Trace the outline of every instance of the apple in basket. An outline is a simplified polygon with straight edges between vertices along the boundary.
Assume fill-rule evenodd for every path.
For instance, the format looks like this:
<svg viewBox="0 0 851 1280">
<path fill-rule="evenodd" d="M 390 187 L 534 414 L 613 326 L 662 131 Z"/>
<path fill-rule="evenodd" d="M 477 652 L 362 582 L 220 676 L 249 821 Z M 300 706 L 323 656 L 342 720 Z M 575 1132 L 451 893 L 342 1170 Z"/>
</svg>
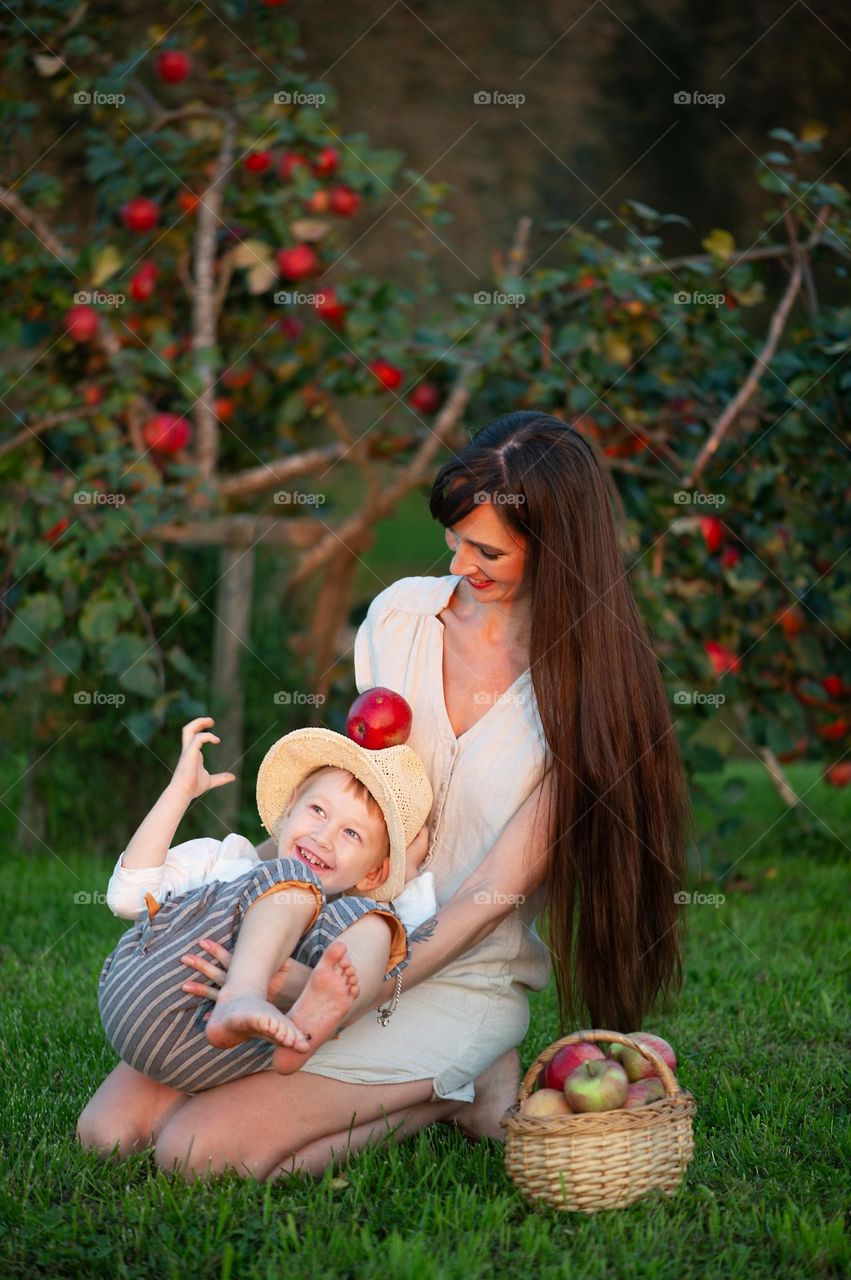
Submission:
<svg viewBox="0 0 851 1280">
<path fill-rule="evenodd" d="M 521 1105 L 520 1112 L 525 1117 L 548 1118 L 560 1115 L 571 1114 L 571 1108 L 561 1090 L 544 1088 L 531 1093 Z"/>
<path fill-rule="evenodd" d="M 619 1043 L 613 1043 L 610 1049 L 610 1057 L 619 1062 L 625 1070 L 631 1083 L 658 1075 L 656 1067 L 636 1049 Z M 669 1043 L 660 1037 L 647 1033 L 631 1033 L 631 1038 L 640 1042 L 658 1054 L 670 1068 L 672 1072 L 676 1072 L 677 1062 L 675 1052 Z"/>
<path fill-rule="evenodd" d="M 368 750 L 379 750 L 406 743 L 409 737 L 412 723 L 412 709 L 403 696 L 388 688 L 378 686 L 365 691 L 357 697 L 350 707 L 346 722 L 346 736 Z"/>
<path fill-rule="evenodd" d="M 626 1072 L 619 1063 L 611 1059 L 604 1058 L 585 1061 L 566 1079 L 563 1092 L 572 1111 L 583 1113 L 611 1111 L 622 1107 L 627 1098 L 629 1082 Z"/>
<path fill-rule="evenodd" d="M 542 1089 L 563 1090 L 566 1079 L 585 1061 L 603 1059 L 605 1056 L 595 1043 L 574 1043 L 563 1046 L 553 1057 L 541 1073 L 540 1084 Z"/>
<path fill-rule="evenodd" d="M 627 1110 L 640 1108 L 665 1097 L 665 1088 L 658 1075 L 629 1084 L 626 1099 L 622 1105 L 622 1109 Z"/>
</svg>

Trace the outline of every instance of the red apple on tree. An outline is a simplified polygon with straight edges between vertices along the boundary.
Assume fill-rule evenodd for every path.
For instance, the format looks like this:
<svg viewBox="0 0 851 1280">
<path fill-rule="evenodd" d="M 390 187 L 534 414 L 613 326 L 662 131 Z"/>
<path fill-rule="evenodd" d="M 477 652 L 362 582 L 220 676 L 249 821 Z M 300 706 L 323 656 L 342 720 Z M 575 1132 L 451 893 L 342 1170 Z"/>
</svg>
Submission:
<svg viewBox="0 0 851 1280">
<path fill-rule="evenodd" d="M 174 84 L 183 81 L 191 71 L 191 60 L 188 54 L 180 50 L 170 49 L 159 53 L 155 61 L 156 72 L 161 81 Z"/>
<path fill-rule="evenodd" d="M 360 196 L 349 187 L 340 185 L 333 188 L 330 193 L 330 204 L 333 211 L 342 216 L 351 217 L 358 211 L 360 204 Z"/>
<path fill-rule="evenodd" d="M 835 674 L 831 674 L 823 678 L 822 685 L 830 698 L 841 698 L 846 691 L 846 687 L 841 677 Z"/>
<path fill-rule="evenodd" d="M 339 152 L 333 147 L 323 147 L 313 164 L 313 170 L 316 175 L 320 177 L 327 177 L 331 175 L 336 171 L 339 161 Z"/>
<path fill-rule="evenodd" d="M 285 152 L 282 157 L 279 166 L 279 174 L 282 179 L 287 180 L 291 179 L 296 168 L 300 166 L 307 166 L 308 162 L 306 156 L 300 153 L 292 152 Z"/>
<path fill-rule="evenodd" d="M 715 554 L 720 548 L 724 540 L 724 526 L 718 517 L 708 516 L 700 518 L 699 525 L 710 554 Z"/>
<path fill-rule="evenodd" d="M 136 301 L 147 301 L 153 294 L 158 271 L 156 266 L 152 263 L 144 263 L 131 279 L 131 294 Z"/>
<path fill-rule="evenodd" d="M 825 775 L 825 781 L 830 785 L 840 788 L 847 786 L 851 780 L 851 761 L 840 761 L 830 766 Z"/>
<path fill-rule="evenodd" d="M 340 301 L 334 289 L 329 287 L 316 295 L 313 305 L 316 312 L 326 323 L 337 327 L 341 325 L 346 313 L 346 308 Z"/>
<path fill-rule="evenodd" d="M 740 669 L 740 658 L 730 649 L 714 641 L 704 641 L 704 648 L 710 660 L 712 666 L 717 675 L 721 675 L 728 671 L 735 672 Z"/>
<path fill-rule="evenodd" d="M 369 369 L 385 388 L 392 390 L 400 385 L 404 376 L 402 370 L 382 359 L 378 359 L 369 364 Z"/>
<path fill-rule="evenodd" d="M 282 276 L 286 279 L 294 281 L 304 278 L 316 272 L 320 264 L 319 256 L 309 245 L 301 244 L 292 248 L 280 250 L 277 255 L 277 260 Z"/>
<path fill-rule="evenodd" d="M 725 549 L 722 558 L 722 562 L 725 568 L 734 568 L 741 558 L 741 553 L 738 547 L 730 546 Z"/>
<path fill-rule="evenodd" d="M 634 1082 L 658 1076 L 657 1068 L 638 1049 L 617 1043 L 612 1045 L 611 1056 L 623 1065 L 630 1082 Z M 677 1068 L 676 1054 L 670 1044 L 660 1037 L 647 1033 L 631 1033 L 631 1038 L 645 1045 L 658 1054 L 674 1073 Z"/>
<path fill-rule="evenodd" d="M 261 150 L 259 151 L 251 151 L 243 158 L 243 167 L 249 172 L 258 174 L 266 171 L 270 168 L 272 160 L 271 152 L 267 150 Z"/>
<path fill-rule="evenodd" d="M 602 1060 L 605 1056 L 602 1051 L 595 1043 L 574 1043 L 562 1047 L 547 1064 L 539 1079 L 542 1088 L 563 1090 L 566 1079 L 585 1061 Z"/>
<path fill-rule="evenodd" d="M 160 453 L 173 454 L 186 447 L 191 437 L 191 427 L 186 419 L 177 415 L 164 412 L 156 415 L 145 423 L 143 429 L 143 439 L 148 448 Z"/>
<path fill-rule="evenodd" d="M 296 317 L 286 316 L 281 319 L 279 323 L 279 328 L 284 335 L 292 341 L 296 341 L 301 337 L 303 330 L 303 323 Z"/>
<path fill-rule="evenodd" d="M 64 319 L 64 330 L 77 343 L 88 342 L 94 337 L 99 325 L 99 316 L 95 309 L 88 305 L 81 304 L 71 307 L 66 313 Z"/>
<path fill-rule="evenodd" d="M 627 1098 L 629 1081 L 625 1070 L 617 1061 L 607 1058 L 586 1061 L 567 1077 L 564 1087 L 564 1093 L 568 1103 L 573 1111 L 581 1113 L 610 1111 L 620 1108 Z"/>
<path fill-rule="evenodd" d="M 321 215 L 327 213 L 330 205 L 330 197 L 328 192 L 323 189 L 319 189 L 311 194 L 306 203 L 306 208 L 311 214 Z"/>
<path fill-rule="evenodd" d="M 415 411 L 427 414 L 435 413 L 441 404 L 442 396 L 440 388 L 434 382 L 424 381 L 416 386 L 408 397 L 408 403 Z"/>
<path fill-rule="evenodd" d="M 405 743 L 409 738 L 412 722 L 412 709 L 402 695 L 385 687 L 377 686 L 361 693 L 351 705 L 346 722 L 346 735 L 352 740 L 369 750 L 378 750 Z"/>
<path fill-rule="evenodd" d="M 147 197 L 135 197 L 125 203 L 122 209 L 122 219 L 127 229 L 136 232 L 145 232 L 154 228 L 158 223 L 160 211 L 157 202 Z"/>
</svg>

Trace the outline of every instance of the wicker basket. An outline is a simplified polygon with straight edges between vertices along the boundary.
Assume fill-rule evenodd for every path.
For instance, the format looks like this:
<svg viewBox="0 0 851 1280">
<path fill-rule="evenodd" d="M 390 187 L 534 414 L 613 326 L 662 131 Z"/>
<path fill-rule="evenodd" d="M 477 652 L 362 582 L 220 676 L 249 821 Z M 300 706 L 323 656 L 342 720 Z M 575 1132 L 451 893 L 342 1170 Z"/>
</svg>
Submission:
<svg viewBox="0 0 851 1280">
<path fill-rule="evenodd" d="M 653 1050 L 623 1034 L 602 1030 L 588 1030 L 565 1036 L 543 1050 L 523 1077 L 517 1101 L 504 1115 L 500 1123 L 505 1130 L 505 1158 L 507 1171 L 525 1198 L 546 1203 L 558 1209 L 591 1213 L 608 1208 L 623 1207 L 656 1188 L 670 1195 L 676 1190 L 693 1153 L 691 1118 L 697 1108 L 693 1095 L 680 1087 L 669 1067 Z M 653 1064 L 664 1085 L 666 1097 L 641 1108 L 540 1118 L 520 1116 L 519 1107 L 532 1091 L 540 1072 L 564 1045 L 597 1041 L 616 1042 L 636 1048 Z"/>
</svg>

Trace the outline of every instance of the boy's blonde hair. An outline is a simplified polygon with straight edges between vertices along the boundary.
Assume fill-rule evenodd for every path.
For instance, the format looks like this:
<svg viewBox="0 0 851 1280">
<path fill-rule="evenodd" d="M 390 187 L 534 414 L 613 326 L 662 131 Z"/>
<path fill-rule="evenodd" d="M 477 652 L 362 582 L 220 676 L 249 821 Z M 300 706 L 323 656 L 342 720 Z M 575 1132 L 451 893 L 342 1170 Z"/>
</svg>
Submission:
<svg viewBox="0 0 851 1280">
<path fill-rule="evenodd" d="M 390 853 L 390 840 L 386 820 L 381 807 L 367 787 L 349 771 L 333 765 L 319 765 L 304 777 L 293 793 L 287 806 L 287 813 L 291 812 L 293 804 L 298 800 L 313 780 L 323 773 L 332 770 L 347 774 L 346 790 L 353 793 L 356 799 L 365 804 L 370 817 L 380 820 L 383 834 L 381 856 L 379 862 Z"/>
</svg>

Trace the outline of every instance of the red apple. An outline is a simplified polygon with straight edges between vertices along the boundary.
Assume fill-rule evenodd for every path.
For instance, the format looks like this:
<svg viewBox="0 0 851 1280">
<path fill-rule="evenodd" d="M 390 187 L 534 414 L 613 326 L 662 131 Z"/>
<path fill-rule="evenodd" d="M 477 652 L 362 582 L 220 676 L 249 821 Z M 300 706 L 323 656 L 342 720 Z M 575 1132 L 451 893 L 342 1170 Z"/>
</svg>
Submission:
<svg viewBox="0 0 851 1280">
<path fill-rule="evenodd" d="M 282 333 L 288 338 L 293 341 L 297 341 L 301 336 L 303 331 L 303 324 L 298 318 L 286 316 L 279 321 L 279 327 Z"/>
<path fill-rule="evenodd" d="M 159 53 L 155 61 L 156 72 L 161 81 L 174 84 L 179 83 L 187 77 L 191 69 L 191 60 L 188 54 L 179 50 L 169 49 Z"/>
<path fill-rule="evenodd" d="M 306 277 L 314 273 L 319 268 L 319 257 L 311 247 L 305 244 L 301 244 L 296 247 L 280 250 L 277 255 L 277 260 L 282 276 L 286 279 L 295 281 Z"/>
<path fill-rule="evenodd" d="M 428 414 L 434 413 L 439 408 L 442 398 L 441 390 L 434 382 L 423 381 L 415 387 L 408 398 L 408 403 L 415 411 Z"/>
<path fill-rule="evenodd" d="M 721 675 L 728 671 L 736 672 L 740 669 L 740 658 L 731 650 L 713 641 L 704 641 L 704 648 L 717 675 Z"/>
<path fill-rule="evenodd" d="M 282 179 L 287 180 L 291 180 L 294 170 L 301 165 L 306 166 L 308 163 L 307 159 L 303 154 L 294 152 L 285 152 L 282 157 L 279 166 L 279 174 Z"/>
<path fill-rule="evenodd" d="M 154 228 L 158 224 L 160 210 L 157 202 L 147 197 L 136 197 L 125 203 L 122 209 L 122 219 L 127 229 L 136 232 L 145 232 Z"/>
<path fill-rule="evenodd" d="M 272 161 L 271 152 L 267 150 L 251 151 L 243 158 L 243 166 L 248 172 L 260 174 L 268 170 Z"/>
<path fill-rule="evenodd" d="M 68 528 L 70 522 L 68 518 L 62 518 L 53 526 L 45 532 L 43 536 L 48 542 L 53 543 L 57 541 Z"/>
<path fill-rule="evenodd" d="M 177 202 L 184 213 L 190 213 L 194 211 L 200 201 L 200 196 L 193 192 L 189 191 L 182 191 L 178 193 Z"/>
<path fill-rule="evenodd" d="M 657 1068 L 637 1049 L 619 1044 L 612 1044 L 611 1056 L 620 1062 L 625 1069 L 630 1082 L 634 1082 L 658 1076 Z M 677 1068 L 677 1061 L 675 1053 L 669 1043 L 660 1037 L 647 1033 L 631 1033 L 631 1038 L 645 1045 L 659 1055 L 674 1073 Z"/>
<path fill-rule="evenodd" d="M 533 1092 L 525 1099 L 520 1108 L 520 1114 L 526 1117 L 548 1118 L 554 1116 L 572 1114 L 570 1106 L 561 1090 L 544 1088 Z"/>
<path fill-rule="evenodd" d="M 722 558 L 722 562 L 725 568 L 734 568 L 741 558 L 741 552 L 736 546 L 730 546 L 725 549 Z"/>
<path fill-rule="evenodd" d="M 88 305 L 81 304 L 71 307 L 66 313 L 64 319 L 64 327 L 69 336 L 77 343 L 88 342 L 94 337 L 99 325 L 99 317 L 95 309 Z"/>
<path fill-rule="evenodd" d="M 409 738 L 412 722 L 412 710 L 407 701 L 399 693 L 384 687 L 378 686 L 365 691 L 356 698 L 350 707 L 346 722 L 346 733 L 349 738 L 370 750 L 378 750 L 405 743 Z"/>
<path fill-rule="evenodd" d="M 251 368 L 234 365 L 227 370 L 221 377 L 221 381 L 224 386 L 231 390 L 237 390 L 245 388 L 252 382 L 253 374 Z"/>
<path fill-rule="evenodd" d="M 309 212 L 317 215 L 321 215 L 327 213 L 330 205 L 330 199 L 329 194 L 325 189 L 320 189 L 312 193 L 306 202 L 306 208 Z"/>
<path fill-rule="evenodd" d="M 722 522 L 716 517 L 701 517 L 699 524 L 702 533 L 708 550 L 711 554 L 715 554 L 720 548 L 724 540 L 724 528 Z"/>
<path fill-rule="evenodd" d="M 564 1093 L 568 1103 L 573 1111 L 581 1113 L 610 1111 L 620 1108 L 627 1098 L 629 1081 L 624 1068 L 612 1059 L 603 1058 L 585 1062 L 569 1075 L 564 1086 Z"/>
<path fill-rule="evenodd" d="M 236 407 L 234 400 L 228 397 L 220 397 L 215 399 L 214 406 L 214 410 L 217 418 L 226 424 L 230 422 Z"/>
<path fill-rule="evenodd" d="M 313 169 L 315 174 L 320 177 L 327 177 L 335 172 L 339 162 L 339 153 L 334 147 L 324 147 L 320 152 L 313 164 Z"/>
<path fill-rule="evenodd" d="M 842 761 L 834 764 L 828 769 L 825 775 L 825 781 L 830 785 L 840 788 L 844 787 L 851 782 L 851 761 Z"/>
<path fill-rule="evenodd" d="M 845 737 L 851 730 L 851 723 L 846 718 L 841 717 L 825 725 L 818 727 L 816 731 L 819 736 L 826 740 L 835 741 Z"/>
<path fill-rule="evenodd" d="M 842 679 L 838 675 L 832 674 L 823 678 L 822 685 L 825 690 L 831 698 L 841 698 L 846 691 L 846 687 Z"/>
<path fill-rule="evenodd" d="M 131 279 L 131 294 L 136 301 L 147 301 L 153 294 L 158 271 L 154 263 L 144 263 Z"/>
<path fill-rule="evenodd" d="M 102 401 L 104 393 L 102 387 L 96 384 L 87 384 L 83 390 L 83 400 L 84 404 L 90 407 L 96 406 Z"/>
<path fill-rule="evenodd" d="M 547 1064 L 540 1078 L 541 1087 L 551 1089 L 563 1090 L 566 1079 L 584 1062 L 603 1059 L 605 1055 L 595 1043 L 574 1043 L 562 1047 Z"/>
<path fill-rule="evenodd" d="M 779 611 L 777 617 L 783 632 L 787 639 L 794 639 L 804 629 L 805 621 L 803 614 L 795 605 L 790 608 Z"/>
<path fill-rule="evenodd" d="M 170 413 L 159 413 L 145 423 L 143 429 L 143 439 L 148 448 L 160 453 L 173 454 L 186 447 L 191 437 L 191 427 L 186 419 Z"/>
<path fill-rule="evenodd" d="M 346 307 L 340 302 L 335 290 L 331 288 L 324 288 L 321 293 L 316 295 L 316 299 L 313 304 L 316 313 L 330 325 L 340 327 L 346 313 Z"/>
<path fill-rule="evenodd" d="M 360 196 L 348 186 L 335 186 L 330 192 L 330 204 L 333 211 L 342 216 L 350 217 L 357 213 L 360 205 Z"/>
<path fill-rule="evenodd" d="M 369 365 L 369 369 L 384 387 L 391 390 L 399 386 L 403 379 L 403 371 L 382 359 L 378 359 Z"/>
<path fill-rule="evenodd" d="M 659 1077 L 652 1077 L 629 1084 L 626 1099 L 622 1105 L 622 1109 L 627 1110 L 640 1108 L 665 1097 L 665 1089 Z"/>
</svg>

